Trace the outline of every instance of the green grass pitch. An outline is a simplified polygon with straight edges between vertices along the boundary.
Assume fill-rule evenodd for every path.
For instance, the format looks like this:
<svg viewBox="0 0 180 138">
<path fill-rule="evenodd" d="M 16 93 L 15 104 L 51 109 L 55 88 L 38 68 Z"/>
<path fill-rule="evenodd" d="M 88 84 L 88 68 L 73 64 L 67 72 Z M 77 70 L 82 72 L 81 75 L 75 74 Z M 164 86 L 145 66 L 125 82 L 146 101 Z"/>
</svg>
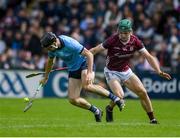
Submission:
<svg viewBox="0 0 180 138">
<path fill-rule="evenodd" d="M 157 118 L 161 124 L 155 125 L 150 125 L 147 117 L 140 104 L 139 100 L 126 100 L 126 107 L 121 113 L 116 107 L 114 111 L 114 119 L 115 119 L 113 123 L 106 123 L 105 118 L 105 112 L 101 123 L 95 123 L 94 117 L 92 113 L 86 110 L 83 110 L 74 106 L 69 103 L 67 99 L 45 99 L 37 99 L 33 104 L 32 108 L 27 112 L 23 113 L 24 106 L 23 99 L 10 99 L 0 98 L 0 136 L 7 136 L 11 137 L 20 136 L 47 136 L 72 137 L 70 136 L 82 137 L 86 136 L 87 137 L 107 137 L 112 136 L 110 137 L 132 136 L 136 137 L 141 136 L 145 137 L 148 136 L 165 137 L 180 136 L 180 101 L 166 100 L 154 100 L 152 101 Z M 104 110 L 105 107 L 109 101 L 102 99 L 89 99 L 87 100 L 96 105 Z"/>
</svg>

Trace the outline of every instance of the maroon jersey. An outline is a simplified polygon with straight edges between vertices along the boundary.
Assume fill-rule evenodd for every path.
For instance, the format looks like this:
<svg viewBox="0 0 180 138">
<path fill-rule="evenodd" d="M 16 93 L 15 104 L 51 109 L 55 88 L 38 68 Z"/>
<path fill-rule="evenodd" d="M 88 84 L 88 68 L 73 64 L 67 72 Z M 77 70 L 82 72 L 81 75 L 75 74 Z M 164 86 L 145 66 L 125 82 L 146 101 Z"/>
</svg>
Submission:
<svg viewBox="0 0 180 138">
<path fill-rule="evenodd" d="M 129 61 L 130 59 L 133 55 L 135 51 L 138 51 L 145 47 L 144 46 L 142 42 L 134 35 L 131 35 L 128 43 L 124 44 L 120 41 L 118 34 L 114 34 L 103 42 L 103 47 L 108 50 L 106 62 L 106 65 L 109 70 L 119 71 L 121 72 L 125 71 L 129 69 Z"/>
</svg>

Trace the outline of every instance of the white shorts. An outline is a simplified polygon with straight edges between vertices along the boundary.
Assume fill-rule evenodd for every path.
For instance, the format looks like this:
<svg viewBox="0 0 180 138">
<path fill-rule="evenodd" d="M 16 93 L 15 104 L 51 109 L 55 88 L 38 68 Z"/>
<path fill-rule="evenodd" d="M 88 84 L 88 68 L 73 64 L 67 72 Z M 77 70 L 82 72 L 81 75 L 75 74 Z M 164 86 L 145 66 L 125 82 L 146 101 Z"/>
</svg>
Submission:
<svg viewBox="0 0 180 138">
<path fill-rule="evenodd" d="M 122 72 L 114 71 L 109 70 L 106 66 L 104 69 L 104 73 L 106 78 L 107 83 L 109 83 L 110 80 L 115 79 L 119 81 L 121 83 L 123 83 L 129 79 L 133 74 L 132 70 L 130 68 L 126 71 Z"/>
</svg>

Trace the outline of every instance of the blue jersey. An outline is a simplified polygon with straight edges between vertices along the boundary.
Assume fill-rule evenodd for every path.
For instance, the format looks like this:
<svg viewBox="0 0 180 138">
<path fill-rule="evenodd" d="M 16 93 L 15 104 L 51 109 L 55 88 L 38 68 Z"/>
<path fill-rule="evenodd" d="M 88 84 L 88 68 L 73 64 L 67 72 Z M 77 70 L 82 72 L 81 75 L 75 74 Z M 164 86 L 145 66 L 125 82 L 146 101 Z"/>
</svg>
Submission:
<svg viewBox="0 0 180 138">
<path fill-rule="evenodd" d="M 51 58 L 57 57 L 62 59 L 64 61 L 68 68 L 68 71 L 73 71 L 78 70 L 83 62 L 87 60 L 86 59 L 85 57 L 81 55 L 81 51 L 82 52 L 84 48 L 79 42 L 72 38 L 64 35 L 62 35 L 58 36 L 58 37 L 61 43 L 61 48 L 58 49 L 54 51 L 50 51 L 48 52 L 48 56 Z"/>
</svg>

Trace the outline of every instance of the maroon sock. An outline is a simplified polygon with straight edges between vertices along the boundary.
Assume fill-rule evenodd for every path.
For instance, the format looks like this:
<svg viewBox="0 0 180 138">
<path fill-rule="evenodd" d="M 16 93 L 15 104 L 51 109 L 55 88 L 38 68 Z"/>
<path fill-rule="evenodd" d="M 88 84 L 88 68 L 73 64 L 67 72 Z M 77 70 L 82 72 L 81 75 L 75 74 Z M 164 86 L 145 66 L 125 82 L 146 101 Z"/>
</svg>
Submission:
<svg viewBox="0 0 180 138">
<path fill-rule="evenodd" d="M 147 112 L 147 114 L 150 120 L 154 119 L 154 115 L 153 112 Z"/>
</svg>

